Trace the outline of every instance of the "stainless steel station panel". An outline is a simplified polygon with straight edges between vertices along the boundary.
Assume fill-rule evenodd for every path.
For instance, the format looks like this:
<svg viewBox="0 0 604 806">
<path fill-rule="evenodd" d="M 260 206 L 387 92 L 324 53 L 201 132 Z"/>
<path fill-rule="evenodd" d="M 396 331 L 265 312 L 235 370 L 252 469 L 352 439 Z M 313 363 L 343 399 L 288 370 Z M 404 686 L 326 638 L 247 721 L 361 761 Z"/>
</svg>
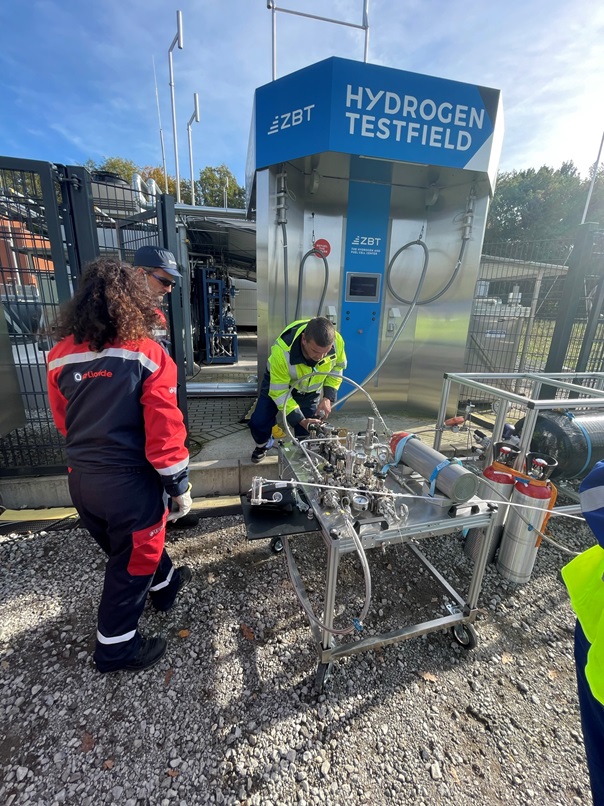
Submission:
<svg viewBox="0 0 604 806">
<path fill-rule="evenodd" d="M 258 330 L 259 372 L 263 371 L 270 345 L 286 324 L 298 318 L 320 315 L 330 318 L 345 338 L 349 364 L 346 375 L 366 388 L 384 411 L 432 412 L 438 408 L 444 372 L 463 370 L 465 347 L 489 203 L 493 190 L 501 144 L 502 120 L 500 93 L 496 90 L 340 59 L 329 59 L 257 89 L 249 157 L 248 187 L 250 208 L 255 210 L 257 229 Z M 343 403 L 345 410 L 356 410 L 364 405 L 356 393 Z M 340 399 L 354 389 L 341 387 Z"/>
</svg>

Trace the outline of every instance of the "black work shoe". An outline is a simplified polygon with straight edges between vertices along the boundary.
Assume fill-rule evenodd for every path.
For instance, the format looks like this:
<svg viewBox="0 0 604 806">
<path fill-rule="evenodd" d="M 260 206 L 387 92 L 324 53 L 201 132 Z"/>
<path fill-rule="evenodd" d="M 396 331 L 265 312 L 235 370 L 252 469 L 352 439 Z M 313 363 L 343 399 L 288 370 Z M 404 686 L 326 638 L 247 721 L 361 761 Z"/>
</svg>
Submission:
<svg viewBox="0 0 604 806">
<path fill-rule="evenodd" d="M 158 635 L 147 638 L 142 638 L 139 648 L 135 656 L 122 668 L 129 671 L 141 671 L 153 667 L 164 655 L 167 648 L 167 643 L 166 639 Z"/>
<path fill-rule="evenodd" d="M 251 461 L 254 463 L 259 463 L 265 459 L 267 455 L 267 450 L 266 445 L 262 447 L 256 447 L 253 452 L 251 456 Z"/>
<path fill-rule="evenodd" d="M 264 446 L 257 446 L 253 452 L 250 460 L 254 463 L 258 463 L 262 461 L 266 456 L 268 451 L 274 444 L 274 438 L 271 436 L 268 441 Z"/>
<path fill-rule="evenodd" d="M 192 570 L 187 566 L 181 566 L 175 570 L 174 576 L 169 586 L 151 595 L 151 601 L 156 610 L 162 612 L 166 612 L 171 609 L 179 593 L 192 580 Z"/>
</svg>

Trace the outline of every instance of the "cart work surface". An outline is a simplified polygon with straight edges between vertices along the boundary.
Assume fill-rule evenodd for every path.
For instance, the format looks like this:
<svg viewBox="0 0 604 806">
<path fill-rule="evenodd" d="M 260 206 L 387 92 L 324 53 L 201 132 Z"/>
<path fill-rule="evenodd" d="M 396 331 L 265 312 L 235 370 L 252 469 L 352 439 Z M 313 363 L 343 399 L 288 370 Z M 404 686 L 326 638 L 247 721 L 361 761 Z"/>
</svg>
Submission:
<svg viewBox="0 0 604 806">
<path fill-rule="evenodd" d="M 147 608 L 140 626 L 146 634 L 161 632 L 170 639 L 167 654 L 157 666 L 141 674 L 98 675 L 91 660 L 105 559 L 84 530 L 0 536 L 0 802 L 8 804 L 244 804 L 364 803 L 551 804 L 591 803 L 577 705 L 572 646 L 574 619 L 557 571 L 568 559 L 550 545 L 542 544 L 530 583 L 518 587 L 501 579 L 494 566 L 487 567 L 479 604 L 483 612 L 475 623 L 479 645 L 470 652 L 445 633 L 438 632 L 339 660 L 323 695 L 312 690 L 318 660 L 306 619 L 289 581 L 284 554 L 271 553 L 268 540 L 247 541 L 242 516 L 203 518 L 195 529 L 171 532 L 169 547 L 174 562 L 191 566 L 194 577 L 171 612 L 162 615 Z M 407 608 L 411 622 L 440 606 L 432 586 L 401 545 L 369 553 L 374 595 L 361 636 L 381 632 Z M 324 580 L 319 542 L 310 533 L 290 541 L 311 602 L 318 601 Z M 471 575 L 472 561 L 463 554 L 461 534 L 428 540 L 423 549 L 461 583 Z M 344 591 L 336 606 L 336 625 L 347 625 L 364 596 L 363 573 L 353 554 L 340 568 Z M 589 530 L 577 522 L 555 517 L 550 523 L 553 537 L 579 551 L 594 543 Z"/>
</svg>

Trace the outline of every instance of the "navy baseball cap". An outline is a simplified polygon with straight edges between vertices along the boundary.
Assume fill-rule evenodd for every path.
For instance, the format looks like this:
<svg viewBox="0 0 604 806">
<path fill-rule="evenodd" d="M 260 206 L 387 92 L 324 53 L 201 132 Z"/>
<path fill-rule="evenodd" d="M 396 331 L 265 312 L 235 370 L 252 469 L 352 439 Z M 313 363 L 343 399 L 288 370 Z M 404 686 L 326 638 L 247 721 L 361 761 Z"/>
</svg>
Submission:
<svg viewBox="0 0 604 806">
<path fill-rule="evenodd" d="M 159 268 L 172 276 L 180 278 L 182 276 L 177 267 L 177 263 L 173 254 L 167 250 L 159 247 L 148 245 L 141 247 L 135 252 L 132 265 L 136 267 L 153 268 Z"/>
</svg>

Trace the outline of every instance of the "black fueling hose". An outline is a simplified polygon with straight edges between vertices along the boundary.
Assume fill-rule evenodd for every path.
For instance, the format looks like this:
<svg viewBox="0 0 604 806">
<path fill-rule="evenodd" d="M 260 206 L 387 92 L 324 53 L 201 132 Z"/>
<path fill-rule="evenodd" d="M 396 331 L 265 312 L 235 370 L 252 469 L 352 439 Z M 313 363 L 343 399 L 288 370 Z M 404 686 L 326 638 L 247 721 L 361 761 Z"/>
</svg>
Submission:
<svg viewBox="0 0 604 806">
<path fill-rule="evenodd" d="M 454 281 L 461 267 L 468 239 L 463 238 L 457 262 L 455 268 L 446 284 L 439 292 L 424 300 L 418 301 L 418 296 L 417 291 L 412 300 L 407 300 L 399 296 L 392 287 L 391 280 L 391 269 L 394 261 L 402 251 L 413 245 L 420 245 L 428 256 L 428 251 L 424 241 L 418 240 L 407 243 L 396 252 L 389 264 L 386 274 L 387 287 L 393 297 L 402 304 L 409 305 L 425 305 L 433 303 L 446 293 Z"/>
<path fill-rule="evenodd" d="M 303 277 L 304 266 L 307 259 L 312 255 L 319 257 L 323 260 L 324 268 L 324 282 L 323 289 L 316 316 L 320 316 L 325 298 L 327 293 L 329 277 L 329 269 L 327 261 L 322 252 L 313 246 L 302 258 L 299 269 L 298 282 L 298 288 L 294 320 L 298 320 L 302 301 Z"/>
<path fill-rule="evenodd" d="M 429 260 L 429 251 L 426 245 L 420 238 L 409 242 L 402 246 L 394 255 L 390 261 L 386 273 L 388 287 L 392 295 L 399 301 L 409 306 L 409 307 L 397 331 L 384 355 L 372 371 L 359 386 L 362 387 L 369 383 L 382 367 L 390 355 L 394 347 L 405 327 L 418 302 L 417 301 L 423 287 L 427 272 Z M 401 299 L 393 290 L 390 283 L 390 273 L 395 260 L 404 251 L 414 245 L 420 245 L 424 252 L 424 258 L 421 275 L 414 295 L 412 300 L 408 302 Z M 358 388 L 355 388 L 338 401 L 340 405 L 357 392 Z"/>
<path fill-rule="evenodd" d="M 468 241 L 471 233 L 475 196 L 472 188 L 464 218 L 464 227 L 461 246 L 455 267 L 449 279 L 443 288 L 432 296 L 419 302 L 419 297 L 424 283 L 427 271 L 429 258 L 429 251 L 426 245 L 420 238 L 405 244 L 396 251 L 389 263 L 386 272 L 386 281 L 389 292 L 399 302 L 409 307 L 397 331 L 384 355 L 373 370 L 360 385 L 364 386 L 371 381 L 387 360 L 406 325 L 415 307 L 433 303 L 445 294 L 454 282 L 460 270 Z M 407 300 L 398 295 L 392 287 L 391 278 L 391 271 L 395 261 L 402 252 L 414 245 L 420 246 L 424 252 L 424 261 L 421 275 L 414 295 L 411 300 Z M 342 403 L 358 391 L 354 389 L 337 402 Z"/>
</svg>

